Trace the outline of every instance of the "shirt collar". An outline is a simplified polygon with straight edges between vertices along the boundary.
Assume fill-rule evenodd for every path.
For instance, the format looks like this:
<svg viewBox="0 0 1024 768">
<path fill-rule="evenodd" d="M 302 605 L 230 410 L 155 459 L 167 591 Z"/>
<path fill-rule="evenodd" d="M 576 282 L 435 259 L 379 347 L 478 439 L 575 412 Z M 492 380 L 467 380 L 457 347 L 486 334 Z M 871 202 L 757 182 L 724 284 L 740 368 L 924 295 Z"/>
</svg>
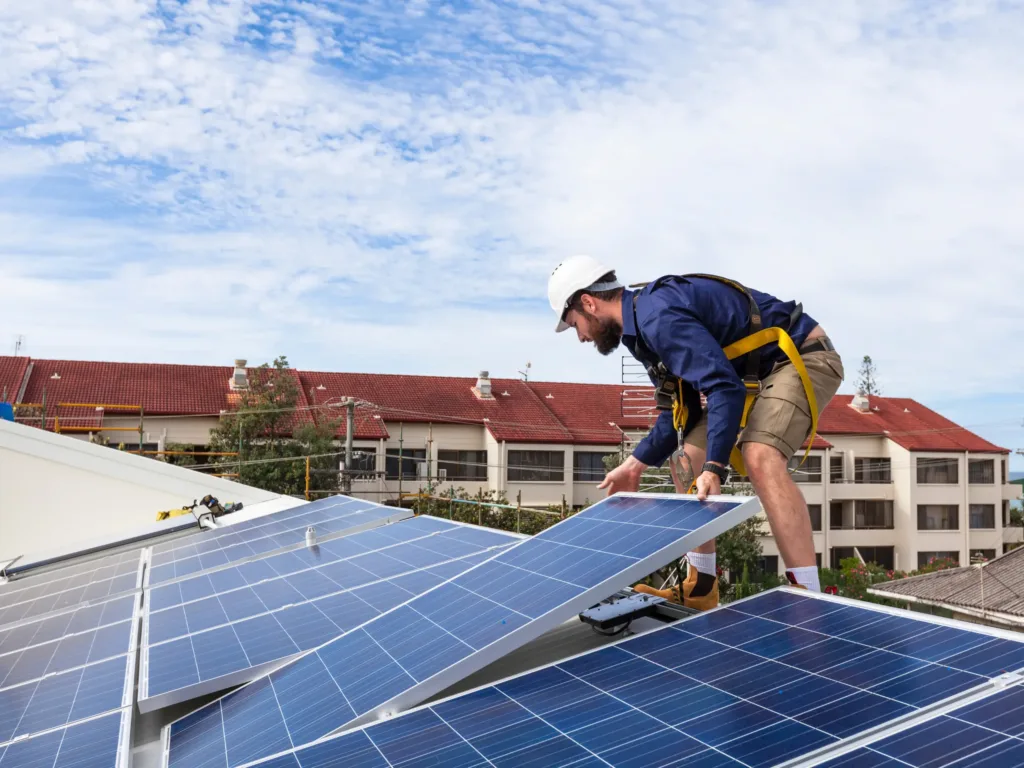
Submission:
<svg viewBox="0 0 1024 768">
<path fill-rule="evenodd" d="M 623 335 L 636 336 L 637 334 L 634 318 L 633 299 L 634 292 L 628 289 L 624 289 L 622 293 L 622 321 Z"/>
</svg>

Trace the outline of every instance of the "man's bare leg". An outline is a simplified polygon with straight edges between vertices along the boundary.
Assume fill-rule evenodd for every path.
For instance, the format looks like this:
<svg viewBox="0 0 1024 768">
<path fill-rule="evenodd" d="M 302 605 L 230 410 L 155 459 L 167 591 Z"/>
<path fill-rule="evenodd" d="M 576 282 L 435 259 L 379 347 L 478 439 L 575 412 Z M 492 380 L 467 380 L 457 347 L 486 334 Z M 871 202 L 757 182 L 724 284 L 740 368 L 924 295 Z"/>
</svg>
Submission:
<svg viewBox="0 0 1024 768">
<path fill-rule="evenodd" d="M 743 444 L 741 449 L 749 477 L 768 518 L 772 533 L 787 569 L 816 566 L 815 554 L 809 515 L 805 499 L 788 472 L 787 461 L 783 454 L 773 446 L 752 442 Z"/>
</svg>

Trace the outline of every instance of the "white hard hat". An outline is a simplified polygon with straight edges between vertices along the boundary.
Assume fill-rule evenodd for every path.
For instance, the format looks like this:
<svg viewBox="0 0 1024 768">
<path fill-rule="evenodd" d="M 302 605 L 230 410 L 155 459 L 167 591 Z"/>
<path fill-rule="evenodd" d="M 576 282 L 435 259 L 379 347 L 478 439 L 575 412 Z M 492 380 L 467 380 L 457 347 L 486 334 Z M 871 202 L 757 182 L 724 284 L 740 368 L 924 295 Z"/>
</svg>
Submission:
<svg viewBox="0 0 1024 768">
<path fill-rule="evenodd" d="M 587 255 L 574 255 L 561 262 L 554 270 L 549 278 L 548 287 L 549 302 L 558 319 L 555 330 L 560 333 L 570 327 L 563 320 L 569 301 L 576 292 L 588 288 L 595 291 L 611 290 L 622 286 L 616 281 L 604 283 L 596 282 L 603 276 L 614 270 Z"/>
</svg>

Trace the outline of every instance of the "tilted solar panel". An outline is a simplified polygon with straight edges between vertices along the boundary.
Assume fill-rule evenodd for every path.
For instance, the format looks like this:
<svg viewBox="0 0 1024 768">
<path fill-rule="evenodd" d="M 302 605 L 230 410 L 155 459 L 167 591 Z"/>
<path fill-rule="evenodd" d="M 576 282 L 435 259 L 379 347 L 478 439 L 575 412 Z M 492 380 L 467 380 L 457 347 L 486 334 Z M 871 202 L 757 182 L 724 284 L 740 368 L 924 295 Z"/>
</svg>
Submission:
<svg viewBox="0 0 1024 768">
<path fill-rule="evenodd" d="M 990 678 L 1024 663 L 1024 642 L 986 630 L 959 629 L 928 617 L 782 589 L 759 595 L 636 637 L 421 708 L 398 717 L 255 761 L 252 765 L 295 768 L 322 766 L 476 765 L 513 766 L 775 766 L 843 746 L 845 740 L 903 717 L 928 716 L 928 709 L 953 696 L 994 687 Z M 834 766 L 940 765 L 960 759 L 974 747 L 1019 760 L 1019 737 L 1024 731 L 1024 695 L 1019 686 L 961 710 L 963 724 L 949 723 L 944 731 L 954 739 L 943 743 L 937 728 L 886 739 Z M 196 754 L 190 765 L 203 764 Z"/>
<path fill-rule="evenodd" d="M 143 634 L 143 652 L 138 707 L 144 712 L 254 679 L 266 668 L 324 643 L 460 573 L 493 554 L 493 550 L 519 541 L 520 537 L 429 517 L 420 517 L 345 538 L 346 550 L 357 552 L 347 559 L 167 609 L 147 613 Z M 374 543 L 384 545 L 376 550 L 365 548 Z"/>
<path fill-rule="evenodd" d="M 210 755 L 226 755 L 229 768 L 322 737 L 338 729 L 415 705 L 584 609 L 758 512 L 757 500 L 726 497 L 703 503 L 693 498 L 632 494 L 610 497 L 334 641 L 171 725 L 167 730 L 170 766 L 199 766 Z"/>
</svg>

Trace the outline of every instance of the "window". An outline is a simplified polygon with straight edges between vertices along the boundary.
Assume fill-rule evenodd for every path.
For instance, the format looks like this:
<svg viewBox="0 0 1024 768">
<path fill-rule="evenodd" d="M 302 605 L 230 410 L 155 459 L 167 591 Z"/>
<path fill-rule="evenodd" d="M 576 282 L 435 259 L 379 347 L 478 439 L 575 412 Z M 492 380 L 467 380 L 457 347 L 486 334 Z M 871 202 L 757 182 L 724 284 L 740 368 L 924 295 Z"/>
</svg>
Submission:
<svg viewBox="0 0 1024 768">
<path fill-rule="evenodd" d="M 1007 484 L 1008 460 L 1004 458 L 1001 462 L 1002 472 L 1001 478 L 1001 482 L 1004 486 Z"/>
<path fill-rule="evenodd" d="M 990 459 L 969 459 L 969 484 L 994 484 L 995 480 L 994 460 Z"/>
<path fill-rule="evenodd" d="M 564 482 L 564 451 L 537 451 L 509 450 L 508 455 L 508 464 L 507 477 L 510 482 Z"/>
<path fill-rule="evenodd" d="M 958 459 L 942 458 L 926 458 L 918 457 L 917 462 L 917 484 L 958 484 Z"/>
<path fill-rule="evenodd" d="M 830 456 L 830 482 L 835 483 L 841 483 L 845 482 L 844 475 L 844 459 L 842 454 Z"/>
<path fill-rule="evenodd" d="M 574 452 L 574 459 L 573 478 L 574 482 L 601 482 L 604 478 L 607 471 L 603 462 L 604 457 L 612 454 L 601 452 Z"/>
<path fill-rule="evenodd" d="M 893 529 L 893 502 L 889 501 L 869 500 L 856 500 L 854 504 L 854 527 L 858 529 Z"/>
<path fill-rule="evenodd" d="M 1020 541 L 1017 543 L 1003 543 L 1003 554 L 1014 550 L 1023 545 Z"/>
<path fill-rule="evenodd" d="M 767 574 L 777 574 L 779 566 L 779 557 L 776 555 L 765 555 L 758 559 L 757 569 L 762 573 Z"/>
<path fill-rule="evenodd" d="M 856 557 L 855 556 L 853 547 L 833 547 L 831 554 L 831 568 L 836 569 L 840 569 L 842 560 Z"/>
<path fill-rule="evenodd" d="M 1010 508 L 1009 501 L 1003 499 L 1002 506 L 1002 523 L 1003 527 L 1010 527 Z"/>
<path fill-rule="evenodd" d="M 821 568 L 822 566 L 822 554 L 817 552 L 815 554 L 816 563 L 816 567 Z"/>
<path fill-rule="evenodd" d="M 969 522 L 971 529 L 995 529 L 995 504 L 971 504 L 969 508 L 970 516 Z"/>
<path fill-rule="evenodd" d="M 488 477 L 487 450 L 442 450 L 438 449 L 438 478 L 444 470 L 446 481 L 486 481 Z"/>
<path fill-rule="evenodd" d="M 892 483 L 891 470 L 891 460 L 888 458 L 855 458 L 855 483 Z"/>
<path fill-rule="evenodd" d="M 793 471 L 793 480 L 798 483 L 822 483 L 822 460 L 821 456 L 809 456 L 801 466 L 800 463 L 802 453 L 790 459 L 789 463 L 789 467 Z"/>
<path fill-rule="evenodd" d="M 942 560 L 949 560 L 959 565 L 959 551 L 929 551 L 927 552 L 918 552 L 918 569 L 923 568 L 935 561 Z"/>
<path fill-rule="evenodd" d="M 368 447 L 354 446 L 353 453 L 352 468 L 359 473 L 354 476 L 354 479 L 359 480 L 373 479 L 376 468 L 376 449 L 373 447 Z"/>
<path fill-rule="evenodd" d="M 399 479 L 399 469 L 401 465 L 401 480 L 414 480 L 419 478 L 419 466 L 426 463 L 426 449 L 401 449 L 401 458 L 399 449 L 386 449 L 385 472 L 386 479 L 393 480 Z"/>
<path fill-rule="evenodd" d="M 958 505 L 918 505 L 918 530 L 958 530 Z"/>
<path fill-rule="evenodd" d="M 969 554 L 971 563 L 986 562 L 995 559 L 996 555 L 996 549 L 972 549 Z"/>
<path fill-rule="evenodd" d="M 888 570 L 894 570 L 894 547 L 890 546 L 857 546 L 857 550 L 866 563 L 874 563 Z"/>
<path fill-rule="evenodd" d="M 840 530 L 844 529 L 844 504 L 841 502 L 830 502 L 830 529 L 835 530 Z"/>
<path fill-rule="evenodd" d="M 808 510 L 810 518 L 812 531 L 820 532 L 822 529 L 822 505 L 818 504 L 808 504 Z"/>
</svg>

